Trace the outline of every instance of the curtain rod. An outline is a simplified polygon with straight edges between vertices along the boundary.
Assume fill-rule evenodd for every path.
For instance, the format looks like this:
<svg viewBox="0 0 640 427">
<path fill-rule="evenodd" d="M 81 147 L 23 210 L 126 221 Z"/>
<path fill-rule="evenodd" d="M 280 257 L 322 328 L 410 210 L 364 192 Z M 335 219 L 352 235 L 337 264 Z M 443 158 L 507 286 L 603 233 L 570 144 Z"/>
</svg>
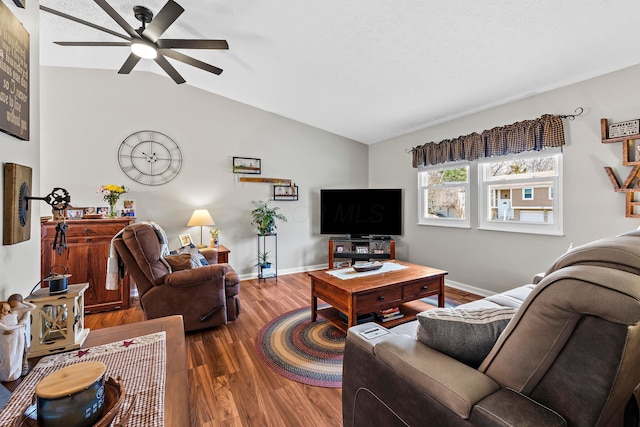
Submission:
<svg viewBox="0 0 640 427">
<path fill-rule="evenodd" d="M 558 115 L 558 117 L 563 118 L 561 119 L 575 120 L 576 117 L 582 115 L 584 111 L 583 107 L 577 107 L 574 111 L 575 114 Z M 415 148 L 408 148 L 410 149 L 405 148 L 404 152 L 409 154 L 413 152 Z"/>
</svg>

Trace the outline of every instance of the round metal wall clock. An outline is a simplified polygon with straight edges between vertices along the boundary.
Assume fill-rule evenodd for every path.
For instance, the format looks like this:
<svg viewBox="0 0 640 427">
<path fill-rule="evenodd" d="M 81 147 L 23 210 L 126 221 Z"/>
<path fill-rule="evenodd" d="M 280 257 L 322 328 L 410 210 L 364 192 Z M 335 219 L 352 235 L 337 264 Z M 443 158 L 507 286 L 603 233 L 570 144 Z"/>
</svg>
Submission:
<svg viewBox="0 0 640 427">
<path fill-rule="evenodd" d="M 161 185 L 167 183 L 176 177 L 180 171 L 182 163 L 182 155 L 179 147 L 176 142 L 166 135 L 155 131 L 147 130 L 136 132 L 128 136 L 120 145 L 118 152 L 118 161 L 123 172 L 130 178 L 139 183 L 152 186 Z"/>
</svg>

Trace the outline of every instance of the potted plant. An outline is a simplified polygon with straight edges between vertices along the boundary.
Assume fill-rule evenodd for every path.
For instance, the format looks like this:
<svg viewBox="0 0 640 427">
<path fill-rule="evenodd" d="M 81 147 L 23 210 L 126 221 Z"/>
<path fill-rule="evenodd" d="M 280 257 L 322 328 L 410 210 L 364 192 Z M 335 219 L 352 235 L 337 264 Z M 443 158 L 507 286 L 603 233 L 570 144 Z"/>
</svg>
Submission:
<svg viewBox="0 0 640 427">
<path fill-rule="evenodd" d="M 271 267 L 271 263 L 269 260 L 269 255 L 271 251 L 267 251 L 265 252 L 259 252 L 258 255 L 258 262 L 257 266 L 261 267 L 263 269 L 269 268 Z"/>
<path fill-rule="evenodd" d="M 252 224 L 257 226 L 259 234 L 264 235 L 273 233 L 277 227 L 276 220 L 286 222 L 287 220 L 285 216 L 277 212 L 280 207 L 273 207 L 269 206 L 270 201 L 252 201 L 254 208 L 251 212 L 252 218 Z"/>
</svg>

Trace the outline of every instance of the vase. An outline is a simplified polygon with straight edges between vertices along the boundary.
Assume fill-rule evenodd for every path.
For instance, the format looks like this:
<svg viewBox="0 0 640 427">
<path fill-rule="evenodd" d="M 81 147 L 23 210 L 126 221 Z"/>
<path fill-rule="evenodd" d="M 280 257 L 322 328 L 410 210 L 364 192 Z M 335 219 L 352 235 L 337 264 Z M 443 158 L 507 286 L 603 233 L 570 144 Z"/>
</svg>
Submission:
<svg viewBox="0 0 640 427">
<path fill-rule="evenodd" d="M 116 218 L 116 211 L 115 209 L 116 201 L 112 201 L 114 202 L 110 202 L 109 206 L 110 208 L 109 214 L 109 218 Z"/>
<path fill-rule="evenodd" d="M 215 247 L 219 246 L 219 242 L 217 237 L 211 237 L 210 242 L 210 247 Z"/>
</svg>

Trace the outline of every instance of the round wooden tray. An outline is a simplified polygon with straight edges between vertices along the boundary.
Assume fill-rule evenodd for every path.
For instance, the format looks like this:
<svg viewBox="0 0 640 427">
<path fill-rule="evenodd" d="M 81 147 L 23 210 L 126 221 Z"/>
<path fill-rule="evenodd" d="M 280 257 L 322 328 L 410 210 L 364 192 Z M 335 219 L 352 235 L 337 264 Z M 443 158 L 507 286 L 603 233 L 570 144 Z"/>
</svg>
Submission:
<svg viewBox="0 0 640 427">
<path fill-rule="evenodd" d="M 109 426 L 120 409 L 125 396 L 125 389 L 120 378 L 115 379 L 110 377 L 105 383 L 105 395 L 104 414 L 102 418 L 92 426 L 95 427 L 105 427 Z M 41 427 L 37 420 L 37 413 L 36 398 L 34 393 L 33 404 L 28 407 L 13 423 L 13 427 Z M 126 426 L 127 416 L 123 415 L 118 425 L 123 427 Z"/>
<path fill-rule="evenodd" d="M 383 264 L 377 261 L 374 262 L 361 264 L 357 265 L 353 265 L 353 269 L 357 272 L 363 272 L 375 270 L 380 269 L 383 265 Z"/>
</svg>

